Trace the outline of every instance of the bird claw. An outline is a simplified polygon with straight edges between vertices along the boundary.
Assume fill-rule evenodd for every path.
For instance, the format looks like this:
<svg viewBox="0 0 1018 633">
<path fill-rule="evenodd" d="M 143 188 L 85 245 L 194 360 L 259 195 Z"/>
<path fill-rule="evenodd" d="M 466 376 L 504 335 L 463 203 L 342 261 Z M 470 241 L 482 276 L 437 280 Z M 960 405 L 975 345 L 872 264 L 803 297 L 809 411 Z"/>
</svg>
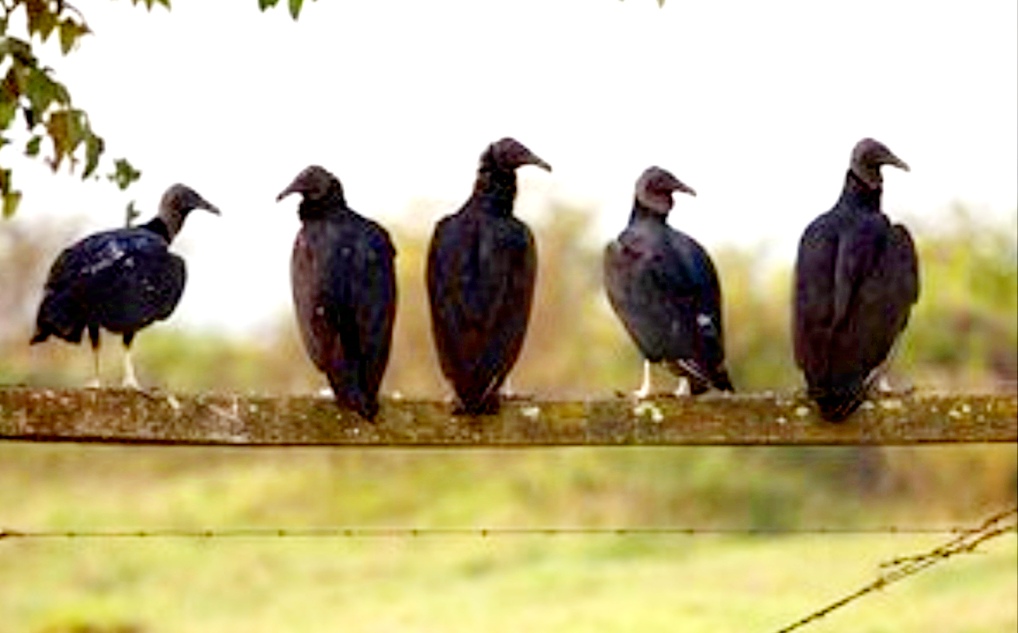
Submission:
<svg viewBox="0 0 1018 633">
<path fill-rule="evenodd" d="M 128 389 L 138 391 L 142 391 L 142 389 L 136 378 L 132 375 L 128 375 L 130 376 L 125 376 L 122 382 L 122 389 Z"/>
<path fill-rule="evenodd" d="M 689 380 L 683 376 L 678 379 L 678 384 L 673 394 L 677 398 L 685 398 L 691 396 L 691 389 Z"/>
</svg>

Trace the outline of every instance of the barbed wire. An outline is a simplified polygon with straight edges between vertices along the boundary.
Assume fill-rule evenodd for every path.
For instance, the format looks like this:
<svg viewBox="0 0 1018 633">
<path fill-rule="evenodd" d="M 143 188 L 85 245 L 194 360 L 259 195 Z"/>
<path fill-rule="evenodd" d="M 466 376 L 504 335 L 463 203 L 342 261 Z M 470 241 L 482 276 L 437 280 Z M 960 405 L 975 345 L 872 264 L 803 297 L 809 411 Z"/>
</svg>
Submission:
<svg viewBox="0 0 1018 633">
<path fill-rule="evenodd" d="M 783 628 L 779 629 L 776 633 L 789 633 L 826 616 L 869 594 L 882 589 L 893 583 L 923 571 L 934 565 L 959 554 L 972 552 L 981 544 L 1006 533 L 1018 531 L 1018 506 L 993 515 L 977 527 L 965 530 L 955 538 L 933 549 L 923 553 L 896 558 L 881 564 L 880 568 L 886 570 L 870 583 L 836 600 Z"/>
<path fill-rule="evenodd" d="M 758 536 L 807 535 L 853 536 L 872 535 L 925 535 L 958 534 L 960 539 L 972 530 L 964 527 L 913 527 L 909 526 L 849 527 L 810 527 L 800 528 L 778 527 L 747 528 L 674 527 L 385 527 L 324 526 L 287 528 L 279 527 L 110 529 L 22 530 L 0 527 L 0 539 L 160 539 L 303 538 L 408 538 L 565 536 Z"/>
</svg>

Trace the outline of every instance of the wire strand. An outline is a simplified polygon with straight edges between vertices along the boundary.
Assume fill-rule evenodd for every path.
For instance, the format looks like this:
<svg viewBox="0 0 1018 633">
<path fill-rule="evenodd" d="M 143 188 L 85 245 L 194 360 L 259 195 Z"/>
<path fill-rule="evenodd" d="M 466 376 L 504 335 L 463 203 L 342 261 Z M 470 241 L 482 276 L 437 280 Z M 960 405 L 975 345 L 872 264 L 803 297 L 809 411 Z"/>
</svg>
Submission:
<svg viewBox="0 0 1018 633">
<path fill-rule="evenodd" d="M 381 527 L 326 526 L 314 527 L 166 528 L 140 528 L 41 530 L 0 528 L 0 539 L 216 539 L 249 538 L 413 538 L 563 536 L 611 536 L 624 537 L 655 536 L 767 536 L 800 535 L 860 536 L 869 535 L 917 535 L 966 534 L 970 528 L 958 527 L 936 527 L 888 526 L 852 528 L 831 527 L 799 528 L 768 527 L 762 528 L 638 527 Z"/>
</svg>

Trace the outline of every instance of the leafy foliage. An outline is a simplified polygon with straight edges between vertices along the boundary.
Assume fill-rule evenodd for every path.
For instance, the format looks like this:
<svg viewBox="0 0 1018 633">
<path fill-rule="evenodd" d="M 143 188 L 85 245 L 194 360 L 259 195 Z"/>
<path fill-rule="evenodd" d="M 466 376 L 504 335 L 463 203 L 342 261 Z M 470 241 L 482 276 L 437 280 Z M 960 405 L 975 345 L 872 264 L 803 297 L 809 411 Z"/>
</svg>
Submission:
<svg viewBox="0 0 1018 633">
<path fill-rule="evenodd" d="M 291 15 L 294 20 L 297 20 L 302 9 L 303 5 L 303 0 L 288 0 L 288 8 Z M 279 0 L 258 0 L 260 10 L 264 11 L 268 8 L 276 6 L 279 2 Z"/>
<path fill-rule="evenodd" d="M 24 154 L 30 158 L 38 158 L 43 151 L 43 140 L 49 140 L 49 152 L 43 159 L 55 173 L 65 163 L 72 173 L 80 166 L 82 179 L 87 179 L 95 173 L 105 149 L 105 140 L 92 128 L 86 111 L 73 105 L 69 90 L 55 78 L 53 70 L 40 64 L 33 48 L 34 40 L 43 45 L 55 35 L 62 55 L 69 55 L 84 36 L 92 33 L 80 11 L 61 0 L 6 0 L 0 3 L 0 148 L 15 143 L 10 131 L 20 115 L 27 132 L 27 140 L 23 140 Z M 14 186 L 12 169 L 0 166 L 0 201 L 4 218 L 13 216 L 23 195 Z M 108 178 L 123 190 L 141 176 L 126 159 L 118 159 Z M 25 16 L 25 36 L 11 36 L 12 19 L 22 14 Z M 158 5 L 170 9 L 170 0 L 131 0 L 132 5 L 142 5 L 149 10 Z M 296 21 L 303 6 L 303 0 L 287 0 L 290 13 Z M 279 0 L 259 0 L 259 9 L 264 10 L 277 4 Z"/>
<path fill-rule="evenodd" d="M 81 38 L 91 32 L 80 12 L 64 2 L 45 0 L 12 0 L 0 4 L 0 70 L 5 69 L 0 86 L 0 148 L 13 142 L 11 129 L 19 115 L 26 127 L 28 138 L 24 143 L 24 154 L 33 159 L 42 153 L 44 139 L 48 139 L 50 152 L 43 159 L 55 173 L 65 163 L 72 172 L 80 165 L 83 180 L 93 175 L 105 148 L 104 139 L 93 130 L 86 112 L 73 104 L 70 93 L 64 85 L 55 79 L 52 69 L 41 65 L 33 49 L 33 38 L 44 44 L 56 33 L 62 55 L 72 52 Z M 4 218 L 15 214 L 22 194 L 14 188 L 12 169 L 0 167 L 0 196 L 2 200 Z M 15 37 L 9 34 L 12 19 L 22 7 L 24 11 L 27 37 Z M 143 3 L 149 8 L 158 3 L 169 8 L 169 0 L 132 0 L 133 4 Z"/>
</svg>

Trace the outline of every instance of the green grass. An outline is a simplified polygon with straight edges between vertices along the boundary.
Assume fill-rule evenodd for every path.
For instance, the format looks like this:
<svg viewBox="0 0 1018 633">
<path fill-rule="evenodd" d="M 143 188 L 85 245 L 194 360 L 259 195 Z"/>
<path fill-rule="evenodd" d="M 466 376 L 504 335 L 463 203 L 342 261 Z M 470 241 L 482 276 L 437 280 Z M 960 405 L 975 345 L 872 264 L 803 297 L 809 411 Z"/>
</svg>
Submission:
<svg viewBox="0 0 1018 633">
<path fill-rule="evenodd" d="M 0 631 L 36 633 L 130 633 L 316 631 L 373 632 L 773 631 L 874 579 L 882 561 L 925 550 L 947 539 L 948 535 L 604 536 L 448 536 L 336 538 L 116 539 L 0 540 Z M 482 451 L 258 450 L 83 447 L 0 444 L 0 527 L 29 530 L 356 526 L 452 527 L 651 526 L 773 527 L 972 524 L 1013 499 L 1014 447 L 972 449 L 888 451 L 881 490 L 862 487 L 850 475 L 859 467 L 852 450 L 684 449 Z M 1018 628 L 1018 538 L 1007 535 L 850 606 L 803 630 L 832 633 L 1003 632 Z M 942 474 L 953 461 L 981 474 L 965 484 Z M 935 468 L 943 477 L 918 486 L 900 473 Z"/>
</svg>

